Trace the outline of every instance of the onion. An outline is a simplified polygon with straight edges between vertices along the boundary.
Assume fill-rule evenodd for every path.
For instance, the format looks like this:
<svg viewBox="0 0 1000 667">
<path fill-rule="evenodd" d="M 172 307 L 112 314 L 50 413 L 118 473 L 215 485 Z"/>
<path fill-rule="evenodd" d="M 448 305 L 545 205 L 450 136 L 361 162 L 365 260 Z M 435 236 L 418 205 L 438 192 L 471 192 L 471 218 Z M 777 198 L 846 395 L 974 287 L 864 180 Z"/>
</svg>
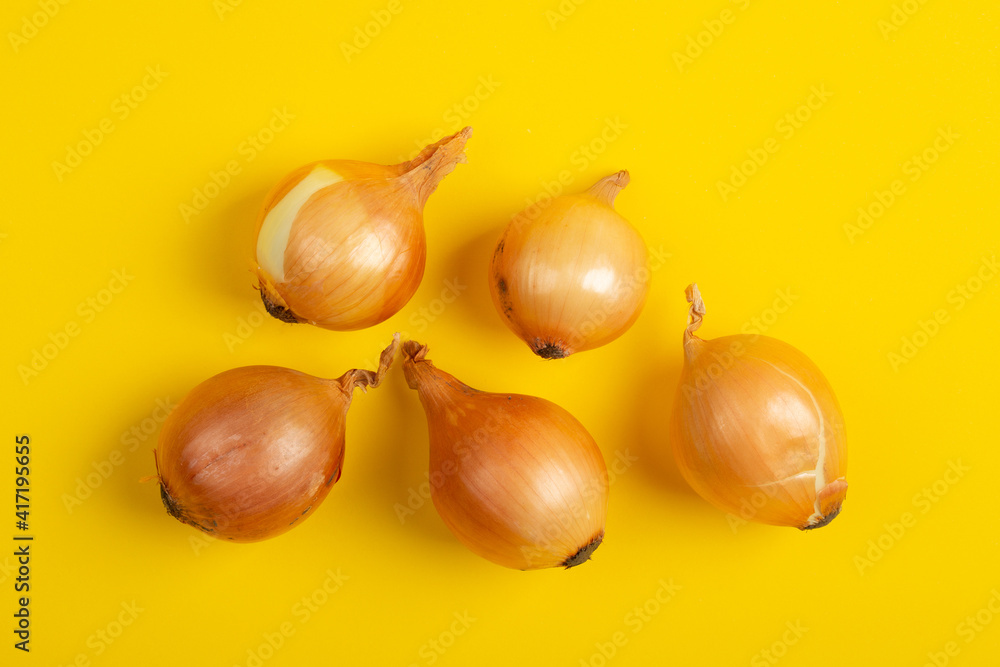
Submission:
<svg viewBox="0 0 1000 667">
<path fill-rule="evenodd" d="M 429 431 L 431 496 L 437 511 L 454 535 L 473 552 L 503 566 L 525 570 L 561 566 L 569 568 L 587 561 L 603 540 L 608 494 L 607 470 L 600 450 L 586 429 L 564 409 L 546 400 L 530 396 L 481 392 L 465 385 L 424 358 L 428 348 L 413 341 L 403 342 L 403 371 L 410 387 L 417 390 L 427 417 Z"/>
<path fill-rule="evenodd" d="M 620 337 L 637 319 L 645 302 L 649 286 L 648 251 L 642 238 L 633 226 L 613 209 L 614 198 L 629 182 L 629 172 L 621 171 L 601 179 L 585 193 L 556 197 L 540 213 L 529 209 L 514 217 L 498 242 L 490 265 L 490 284 L 494 305 L 510 329 L 530 346 L 536 354 L 547 359 L 562 358 L 579 351 L 594 349 Z"/>
<path fill-rule="evenodd" d="M 706 341 L 694 335 L 706 311 L 696 284 L 686 288 L 691 313 L 684 335 L 684 364 L 671 418 L 670 432 L 675 458 L 685 479 L 700 495 L 722 509 L 746 520 L 809 529 L 825 526 L 838 515 L 847 492 L 846 471 L 847 455 L 844 419 L 831 387 L 814 363 L 796 348 L 773 338 L 757 335 L 732 335 Z"/>
<path fill-rule="evenodd" d="M 269 313 L 284 322 L 306 322 L 328 329 L 344 331 L 373 326 L 399 311 L 415 293 L 423 275 L 426 250 L 422 208 L 441 180 L 465 159 L 464 146 L 472 131 L 469 127 L 422 150 L 414 160 L 391 166 L 344 160 L 328 160 L 303 166 L 282 179 L 267 196 L 256 225 L 256 250 L 258 289 Z"/>
<path fill-rule="evenodd" d="M 351 370 L 337 379 L 322 379 L 286 368 L 271 366 L 250 366 L 225 371 L 201 383 L 173 410 L 163 426 L 155 456 L 163 503 L 170 515 L 214 537 L 241 543 L 269 539 L 306 520 L 339 478 L 344 457 L 345 421 L 354 388 L 377 387 L 393 359 L 399 336 L 382 352 L 378 371 Z"/>
</svg>

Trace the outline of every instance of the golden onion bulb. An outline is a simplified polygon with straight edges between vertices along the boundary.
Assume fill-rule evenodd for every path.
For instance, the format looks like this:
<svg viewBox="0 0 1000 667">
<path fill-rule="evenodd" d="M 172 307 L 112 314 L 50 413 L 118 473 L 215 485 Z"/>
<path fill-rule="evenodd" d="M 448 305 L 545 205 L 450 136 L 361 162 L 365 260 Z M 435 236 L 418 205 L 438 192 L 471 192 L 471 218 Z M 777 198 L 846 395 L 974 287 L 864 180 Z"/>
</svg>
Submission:
<svg viewBox="0 0 1000 667">
<path fill-rule="evenodd" d="M 608 492 L 607 470 L 601 451 L 585 428 L 566 410 L 546 400 L 530 396 L 481 392 L 438 369 L 425 356 L 428 348 L 410 340 L 403 343 L 403 370 L 410 387 L 417 390 L 426 415 L 429 429 L 431 498 L 440 516 L 458 540 L 480 556 L 506 567 L 524 570 L 554 567 L 572 567 L 587 561 L 604 539 Z"/>
<path fill-rule="evenodd" d="M 382 353 L 378 371 L 352 370 L 336 379 L 321 379 L 291 369 L 273 366 L 253 366 L 231 369 L 206 380 L 192 390 L 166 419 L 154 454 L 163 504 L 171 516 L 216 538 L 237 542 L 259 541 L 279 535 L 310 517 L 341 475 L 345 446 L 345 423 L 354 388 L 377 387 L 393 359 L 399 336 Z"/>
<path fill-rule="evenodd" d="M 694 336 L 705 313 L 704 304 L 696 284 L 686 289 L 690 307 L 689 323 L 684 333 L 684 364 L 671 418 L 670 436 L 676 461 L 685 479 L 702 497 L 742 520 L 808 529 L 825 526 L 837 516 L 846 497 L 847 448 L 843 416 L 831 386 L 816 365 L 799 350 L 779 340 L 761 335 L 733 335 L 707 340 Z"/>
<path fill-rule="evenodd" d="M 494 304 L 507 326 L 541 358 L 554 359 L 601 346 L 621 336 L 637 319 L 645 302 L 649 287 L 648 250 L 638 231 L 613 208 L 615 197 L 629 182 L 629 172 L 621 171 L 601 179 L 584 193 L 556 197 L 541 210 L 531 207 L 514 217 L 499 240 L 490 264 L 489 281 Z"/>
<path fill-rule="evenodd" d="M 468 128 L 425 148 L 411 161 L 389 166 L 349 160 L 327 160 L 306 165 L 285 176 L 268 195 L 256 223 L 256 272 L 261 296 L 269 314 L 283 321 L 308 323 L 338 331 L 361 329 L 383 321 L 400 310 L 417 290 L 423 275 L 426 251 L 422 208 L 441 180 L 466 158 L 463 149 L 472 129 Z"/>
</svg>

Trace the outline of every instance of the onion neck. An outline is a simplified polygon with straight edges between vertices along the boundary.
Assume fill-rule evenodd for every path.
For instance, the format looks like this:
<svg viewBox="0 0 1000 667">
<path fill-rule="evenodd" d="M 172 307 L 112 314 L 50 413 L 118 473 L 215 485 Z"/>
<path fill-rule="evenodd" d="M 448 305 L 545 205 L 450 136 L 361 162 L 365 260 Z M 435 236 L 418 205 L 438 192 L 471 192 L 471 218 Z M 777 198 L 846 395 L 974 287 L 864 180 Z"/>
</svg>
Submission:
<svg viewBox="0 0 1000 667">
<path fill-rule="evenodd" d="M 454 400 L 456 393 L 466 395 L 479 394 L 479 391 L 470 387 L 448 373 L 436 368 L 430 360 L 425 358 L 429 347 L 414 341 L 410 340 L 404 342 L 402 347 L 403 361 L 403 370 L 407 383 L 410 388 L 418 391 L 422 402 L 429 404 L 436 404 L 442 401 Z"/>
<path fill-rule="evenodd" d="M 612 207 L 618 193 L 628 185 L 630 181 L 630 176 L 628 170 L 622 170 L 616 173 L 606 176 L 589 188 L 587 193 Z"/>
<path fill-rule="evenodd" d="M 395 333 L 392 342 L 381 353 L 377 370 L 373 371 L 362 369 L 351 369 L 332 382 L 342 389 L 347 396 L 349 402 L 355 388 L 361 388 L 364 392 L 369 388 L 374 388 L 378 387 L 387 371 L 391 366 L 400 343 L 400 333 Z"/>
<path fill-rule="evenodd" d="M 402 344 L 403 364 L 404 377 L 410 389 L 418 390 L 430 380 L 436 370 L 431 362 L 424 359 L 429 347 L 408 339 Z"/>
<path fill-rule="evenodd" d="M 466 142 L 472 133 L 472 127 L 465 127 L 463 130 L 426 147 L 412 160 L 397 166 L 401 173 L 400 178 L 411 185 L 415 192 L 421 209 L 439 184 L 458 164 L 467 162 L 464 150 Z"/>
<path fill-rule="evenodd" d="M 701 350 L 704 341 L 694 334 L 700 327 L 706 311 L 700 292 L 695 282 L 686 288 L 685 292 L 687 300 L 690 304 L 688 322 L 683 335 L 683 340 L 685 355 L 688 360 L 693 360 Z"/>
</svg>

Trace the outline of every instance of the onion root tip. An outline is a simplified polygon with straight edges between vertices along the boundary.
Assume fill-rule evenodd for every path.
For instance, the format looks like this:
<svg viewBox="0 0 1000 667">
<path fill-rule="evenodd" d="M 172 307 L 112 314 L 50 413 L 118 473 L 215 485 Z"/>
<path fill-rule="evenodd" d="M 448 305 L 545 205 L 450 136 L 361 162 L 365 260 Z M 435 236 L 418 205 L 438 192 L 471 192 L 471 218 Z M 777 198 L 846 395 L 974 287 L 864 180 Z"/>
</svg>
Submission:
<svg viewBox="0 0 1000 667">
<path fill-rule="evenodd" d="M 537 340 L 534 351 L 537 355 L 545 359 L 559 359 L 567 357 L 570 353 L 562 346 L 556 343 L 547 342 L 543 344 L 543 341 Z"/>
<path fill-rule="evenodd" d="M 601 545 L 605 533 L 601 530 L 589 543 L 582 547 L 572 556 L 566 559 L 561 565 L 568 569 L 579 565 L 589 560 L 594 551 Z"/>
<path fill-rule="evenodd" d="M 839 503 L 835 508 L 820 520 L 814 524 L 801 527 L 800 530 L 812 530 L 826 526 L 830 523 L 840 514 L 842 506 Z"/>
<path fill-rule="evenodd" d="M 276 303 L 269 298 L 265 289 L 261 288 L 260 291 L 261 297 L 267 311 L 271 316 L 281 321 L 289 323 L 298 323 L 302 321 L 287 307 Z"/>
</svg>

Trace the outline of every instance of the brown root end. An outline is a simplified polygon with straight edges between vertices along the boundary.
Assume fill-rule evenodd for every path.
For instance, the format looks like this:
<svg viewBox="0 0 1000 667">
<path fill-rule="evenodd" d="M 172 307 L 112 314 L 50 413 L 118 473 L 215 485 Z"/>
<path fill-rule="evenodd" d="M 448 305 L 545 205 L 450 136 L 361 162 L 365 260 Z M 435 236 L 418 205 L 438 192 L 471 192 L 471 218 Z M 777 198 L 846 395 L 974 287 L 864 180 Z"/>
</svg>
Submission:
<svg viewBox="0 0 1000 667">
<path fill-rule="evenodd" d="M 800 530 L 806 531 L 824 527 L 833 521 L 841 512 L 842 505 L 838 502 L 831 511 L 826 514 L 823 518 L 814 524 L 800 527 Z"/>
<path fill-rule="evenodd" d="M 182 509 L 175 499 L 171 496 L 166 487 L 161 480 L 160 485 L 160 493 L 162 502 L 168 513 L 173 517 L 183 522 L 187 523 Z"/>
<path fill-rule="evenodd" d="M 828 525 L 835 518 L 839 515 L 843 502 L 846 498 L 848 488 L 848 484 L 845 479 L 839 478 L 828 484 L 820 491 L 818 498 L 820 510 L 823 514 L 822 518 L 810 525 L 801 526 L 801 530 L 809 530 L 822 527 Z"/>
<path fill-rule="evenodd" d="M 623 170 L 607 176 L 601 179 L 588 189 L 588 193 L 597 198 L 612 206 L 618 193 L 628 185 L 630 181 L 630 176 L 628 170 Z"/>
<path fill-rule="evenodd" d="M 268 313 L 274 318 L 287 323 L 299 323 L 303 321 L 291 309 L 284 305 L 278 303 L 276 299 L 269 294 L 266 286 L 260 286 L 260 292 L 261 298 Z"/>
<path fill-rule="evenodd" d="M 161 499 L 169 515 L 181 522 L 198 529 L 206 533 L 211 534 L 215 532 L 213 528 L 207 527 L 199 523 L 190 517 L 188 513 L 174 497 L 169 492 L 166 487 L 161 478 L 160 487 Z"/>
<path fill-rule="evenodd" d="M 560 564 L 567 569 L 577 566 L 589 560 L 592 555 L 603 541 L 604 535 L 603 529 L 588 543 L 582 547 L 573 555 Z"/>
<path fill-rule="evenodd" d="M 161 478 L 160 485 L 161 499 L 169 515 L 181 522 L 185 524 L 193 527 L 207 534 L 213 535 L 216 532 L 214 527 L 208 527 L 194 520 L 187 511 L 169 492 Z M 217 522 L 213 520 L 213 526 L 218 526 Z"/>
<path fill-rule="evenodd" d="M 544 359 L 560 359 L 568 357 L 572 352 L 562 345 L 555 342 L 544 341 L 540 339 L 536 339 L 531 347 L 535 354 Z"/>
</svg>

